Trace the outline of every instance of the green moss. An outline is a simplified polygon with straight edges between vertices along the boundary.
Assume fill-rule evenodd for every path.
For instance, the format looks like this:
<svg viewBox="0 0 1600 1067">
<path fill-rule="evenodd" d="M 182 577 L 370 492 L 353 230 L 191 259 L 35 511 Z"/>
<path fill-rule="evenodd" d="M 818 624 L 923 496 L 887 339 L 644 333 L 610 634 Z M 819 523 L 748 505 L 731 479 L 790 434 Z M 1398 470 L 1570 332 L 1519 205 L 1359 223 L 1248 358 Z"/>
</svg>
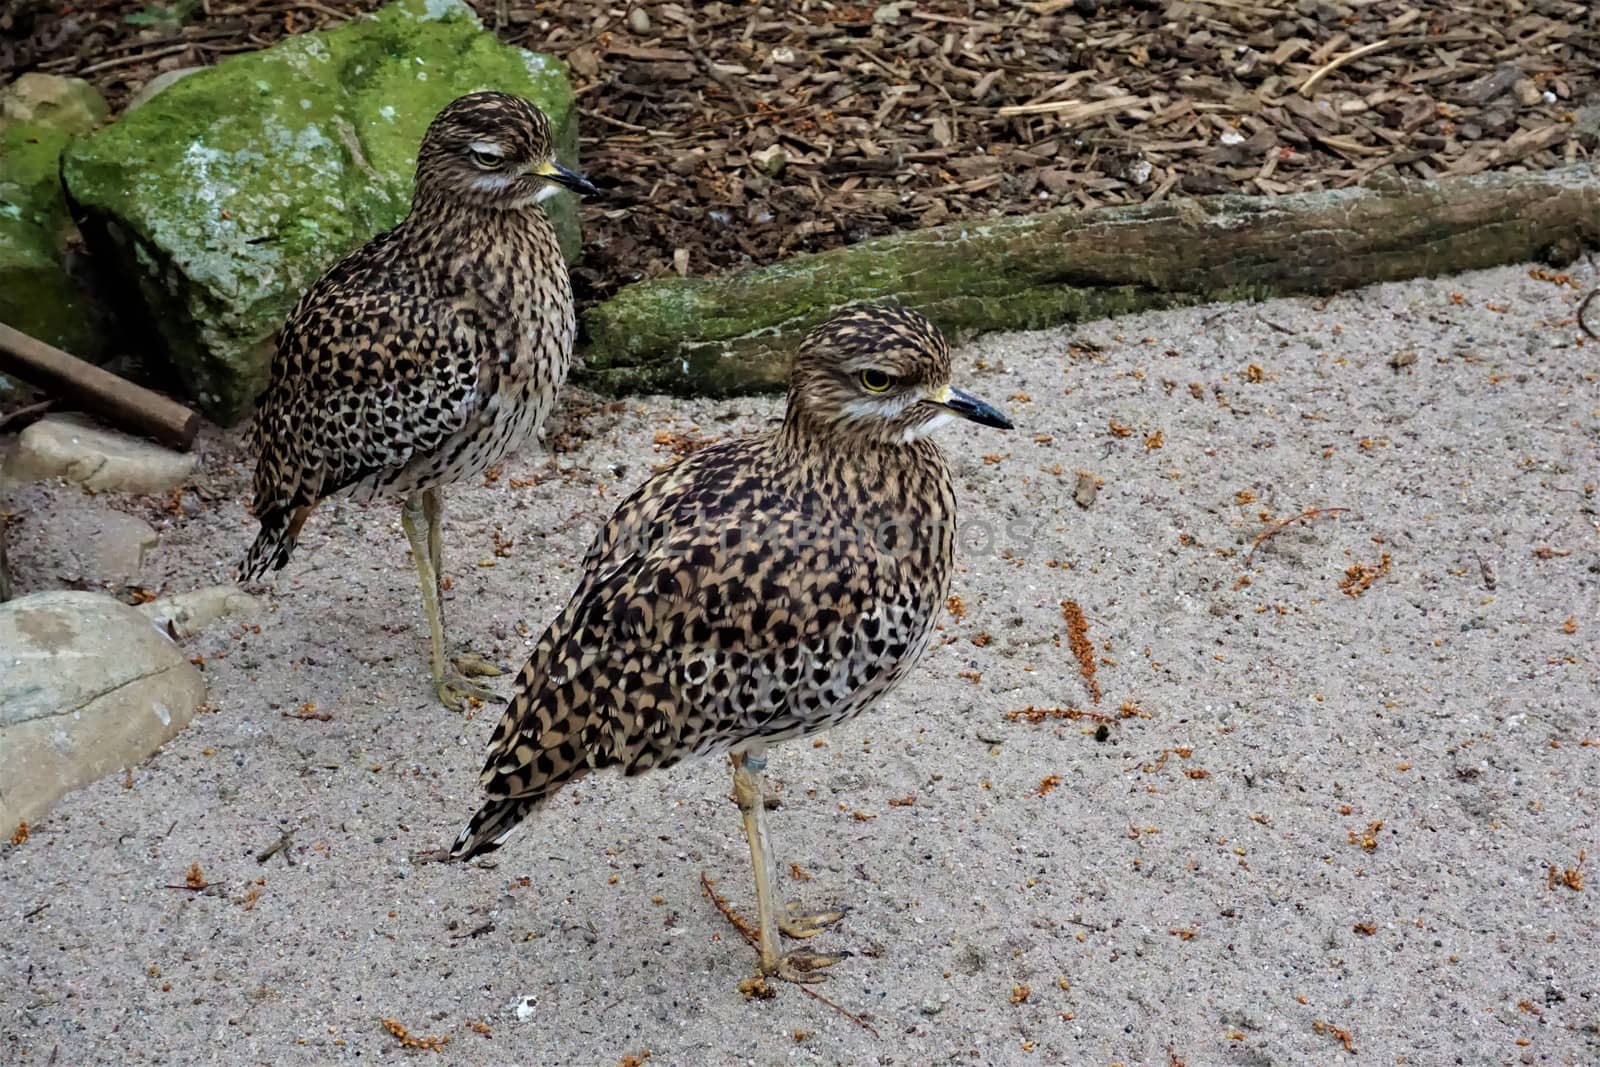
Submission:
<svg viewBox="0 0 1600 1067">
<path fill-rule="evenodd" d="M 137 291 L 175 366 L 207 413 L 225 423 L 244 413 L 266 379 L 273 335 L 299 296 L 340 256 L 403 218 L 409 208 L 416 152 L 428 123 L 450 100 L 470 91 L 492 88 L 524 95 L 549 113 L 570 164 L 577 143 L 572 94 L 560 62 L 501 44 L 480 26 L 468 7 L 451 0 L 407 0 L 337 29 L 292 37 L 266 51 L 237 56 L 181 80 L 119 122 L 69 148 L 63 173 L 70 189 L 94 223 L 87 236 L 112 255 Z M 551 212 L 566 247 L 577 250 L 577 216 L 563 194 Z"/>
<path fill-rule="evenodd" d="M 20 226 L 41 232 L 49 238 L 49 245 L 41 250 L 35 241 L 26 242 L 27 249 L 47 252 L 54 258 L 72 227 L 59 185 L 58 172 L 60 155 L 69 138 L 68 133 L 36 124 L 9 124 L 0 131 L 0 203 L 0 247 L 9 248 Z"/>
<path fill-rule="evenodd" d="M 728 332 L 734 318 L 695 317 L 695 300 L 673 285 L 668 292 L 637 293 L 627 308 L 595 310 L 589 322 L 605 321 L 605 328 L 586 355 L 585 383 L 609 392 L 662 392 L 702 395 L 723 395 L 780 391 L 785 387 L 788 361 L 797 338 L 836 307 L 856 301 L 888 299 L 903 303 L 907 292 L 886 281 L 882 288 L 840 291 L 832 284 L 799 287 L 784 300 L 762 301 L 746 332 Z M 993 330 L 1042 328 L 1066 322 L 1092 320 L 1156 308 L 1196 304 L 1223 297 L 1210 293 L 1165 291 L 1139 286 L 1080 287 L 1041 285 L 1002 293 L 974 291 L 988 287 L 942 280 L 919 293 L 918 307 L 956 342 Z M 616 358 L 617 348 L 602 349 L 601 344 L 621 340 L 641 345 L 647 336 L 662 347 L 673 342 L 672 355 L 653 360 L 625 362 Z M 816 300 L 825 293 L 832 302 Z"/>
<path fill-rule="evenodd" d="M 88 296 L 64 266 L 68 242 L 74 231 L 58 180 L 59 159 L 69 133 L 42 123 L 10 123 L 0 129 L 0 319 L 29 335 L 88 359 L 101 355 L 102 345 Z"/>
</svg>

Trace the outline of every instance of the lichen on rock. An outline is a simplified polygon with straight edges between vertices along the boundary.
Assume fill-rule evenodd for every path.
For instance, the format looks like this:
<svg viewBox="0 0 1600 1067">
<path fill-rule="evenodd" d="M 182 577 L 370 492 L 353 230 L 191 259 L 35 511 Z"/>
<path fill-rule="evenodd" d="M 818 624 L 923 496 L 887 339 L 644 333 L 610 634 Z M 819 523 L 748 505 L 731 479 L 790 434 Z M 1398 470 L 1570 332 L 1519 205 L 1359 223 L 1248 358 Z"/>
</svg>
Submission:
<svg viewBox="0 0 1600 1067">
<path fill-rule="evenodd" d="M 403 0 L 336 29 L 299 35 L 261 52 L 239 55 L 180 80 L 118 122 L 70 147 L 63 170 L 71 195 L 87 215 L 85 234 L 138 288 L 139 301 L 179 375 L 209 416 L 229 423 L 245 412 L 266 379 L 273 336 L 301 293 L 340 256 L 403 218 L 409 208 L 417 148 L 428 123 L 451 99 L 474 90 L 497 89 L 526 96 L 550 115 L 564 160 L 575 163 L 576 135 L 572 93 L 560 61 L 501 44 L 460 0 Z M 570 256 L 577 250 L 577 216 L 569 193 L 546 203 Z"/>
</svg>

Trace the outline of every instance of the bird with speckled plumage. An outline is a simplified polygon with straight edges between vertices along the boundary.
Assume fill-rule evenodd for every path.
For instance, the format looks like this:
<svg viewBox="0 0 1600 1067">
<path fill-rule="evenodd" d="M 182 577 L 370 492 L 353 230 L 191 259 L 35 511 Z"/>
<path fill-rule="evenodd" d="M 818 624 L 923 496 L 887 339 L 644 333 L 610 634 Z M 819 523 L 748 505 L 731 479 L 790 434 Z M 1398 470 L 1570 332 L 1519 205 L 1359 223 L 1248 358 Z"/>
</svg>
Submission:
<svg viewBox="0 0 1600 1067">
<path fill-rule="evenodd" d="M 955 416 L 1003 429 L 1012 425 L 997 409 L 950 386 L 951 359 L 945 338 L 924 316 L 908 310 L 863 305 L 837 314 L 807 336 L 794 362 L 783 424 L 771 432 L 709 445 L 649 479 L 617 509 L 588 551 L 580 585 L 516 678 L 513 697 L 493 734 L 481 780 L 489 798 L 457 838 L 450 855 L 463 859 L 499 848 L 514 827 L 562 787 L 599 768 L 617 767 L 629 776 L 696 756 L 729 754 L 755 873 L 761 971 L 795 980 L 813 980 L 839 957 L 780 950 L 778 933 L 808 937 L 841 917 L 841 910 L 808 915 L 774 905 L 775 860 L 765 833 L 763 792 L 766 746 L 846 723 L 882 698 L 924 654 L 949 590 L 957 507 L 947 464 L 929 432 Z"/>
<path fill-rule="evenodd" d="M 253 509 L 261 529 L 238 571 L 248 581 L 285 566 L 310 511 L 328 496 L 398 497 L 421 585 L 431 644 L 430 670 L 437 695 L 452 710 L 492 693 L 467 677 L 500 673 L 488 660 L 468 654 L 447 662 L 442 604 L 443 486 L 477 476 L 538 433 L 569 370 L 576 327 L 572 289 L 555 231 L 538 203 L 561 188 L 593 194 L 589 180 L 556 162 L 550 122 L 532 103 L 502 92 L 477 92 L 452 101 L 430 124 L 419 150 L 412 209 L 404 220 L 337 263 L 300 299 L 279 336 L 269 384 L 257 403 Z"/>
</svg>

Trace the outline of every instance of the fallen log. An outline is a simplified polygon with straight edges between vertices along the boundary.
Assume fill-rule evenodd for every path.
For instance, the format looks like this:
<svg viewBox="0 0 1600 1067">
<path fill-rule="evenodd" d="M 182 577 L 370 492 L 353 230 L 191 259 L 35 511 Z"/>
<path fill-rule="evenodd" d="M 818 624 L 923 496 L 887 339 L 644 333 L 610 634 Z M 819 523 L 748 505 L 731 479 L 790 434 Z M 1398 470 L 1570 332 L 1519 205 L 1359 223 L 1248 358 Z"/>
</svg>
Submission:
<svg viewBox="0 0 1600 1067">
<path fill-rule="evenodd" d="M 853 246 L 709 278 L 666 278 L 637 283 L 584 313 L 586 384 L 607 391 L 730 394 L 780 388 L 790 356 L 805 332 L 843 304 L 871 300 L 899 303 L 925 312 L 955 339 L 993 330 L 1030 329 L 1151 309 L 1223 300 L 1323 294 L 1378 283 L 1528 261 L 1571 262 L 1584 246 L 1600 245 L 1600 171 L 1591 164 L 1534 173 L 1498 173 L 1269 197 L 1225 196 L 1086 211 L 1062 209 L 1029 216 L 961 223 L 869 240 Z"/>
<path fill-rule="evenodd" d="M 82 360 L 0 322 L 0 371 L 29 383 L 54 396 L 62 397 L 100 416 L 117 427 L 184 450 L 190 449 L 199 427 L 200 416 L 187 407 Z"/>
</svg>

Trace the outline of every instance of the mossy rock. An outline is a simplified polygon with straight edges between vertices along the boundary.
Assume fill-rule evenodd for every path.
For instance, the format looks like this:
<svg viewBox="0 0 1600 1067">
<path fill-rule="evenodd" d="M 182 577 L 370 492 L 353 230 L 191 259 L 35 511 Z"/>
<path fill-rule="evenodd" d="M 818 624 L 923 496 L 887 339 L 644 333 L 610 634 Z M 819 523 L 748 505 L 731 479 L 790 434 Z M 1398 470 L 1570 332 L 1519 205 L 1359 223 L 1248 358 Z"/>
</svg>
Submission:
<svg viewBox="0 0 1600 1067">
<path fill-rule="evenodd" d="M 247 410 L 266 381 L 275 333 L 300 295 L 334 262 L 370 237 L 397 224 L 409 210 L 417 148 L 429 122 L 448 102 L 468 92 L 491 88 L 525 96 L 550 115 L 563 161 L 575 166 L 577 138 L 573 94 L 560 61 L 500 43 L 459 0 L 404 0 L 339 28 L 292 37 L 267 50 L 236 56 L 182 79 L 118 122 L 70 146 L 62 171 L 68 188 L 85 217 L 85 239 L 115 263 L 181 379 L 208 416 L 230 424 Z M 578 247 L 576 201 L 566 192 L 545 203 L 570 258 Z"/>
<path fill-rule="evenodd" d="M 94 328 L 97 318 L 87 292 L 67 266 L 75 233 L 62 191 L 59 174 L 61 153 L 73 134 L 86 132 L 105 119 L 107 105 L 94 89 L 84 81 L 28 73 L 0 94 L 0 320 L 23 332 L 85 358 L 95 359 L 103 353 L 102 335 Z"/>
</svg>

